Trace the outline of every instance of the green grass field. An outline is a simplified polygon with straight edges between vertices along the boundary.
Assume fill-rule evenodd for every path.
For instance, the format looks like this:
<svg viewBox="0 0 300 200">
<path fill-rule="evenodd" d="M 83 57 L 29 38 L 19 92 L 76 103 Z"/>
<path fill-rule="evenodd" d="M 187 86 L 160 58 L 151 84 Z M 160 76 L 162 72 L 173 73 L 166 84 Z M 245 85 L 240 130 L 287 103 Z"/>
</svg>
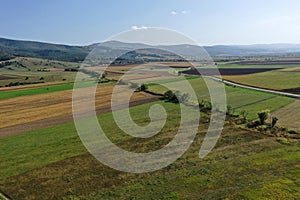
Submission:
<svg viewBox="0 0 300 200">
<path fill-rule="evenodd" d="M 1 164 L 1 172 L 0 177 L 4 177 L 24 172 L 43 165 L 82 153 L 86 152 L 78 137 L 73 122 L 64 124 L 14 136 L 0 139 L 1 152 L 0 155 L 2 161 Z M 99 120 L 105 131 L 111 134 L 110 137 L 116 143 L 128 138 L 115 124 L 111 113 L 106 113 L 108 114 L 99 115 Z M 180 114 L 178 110 L 178 105 L 170 103 L 160 102 L 169 112 L 169 117 L 173 119 L 166 125 L 166 129 L 176 129 L 176 124 L 178 117 Z M 143 117 L 139 116 L 141 112 L 145 113 L 153 103 L 131 108 L 131 114 L 134 120 L 141 125 L 149 123 L 149 117 L 144 115 Z"/>
<path fill-rule="evenodd" d="M 40 94 L 44 94 L 46 93 L 62 91 L 67 90 L 72 90 L 74 86 L 74 84 L 72 83 L 68 83 L 66 84 L 56 85 L 52 85 L 34 88 L 28 89 L 23 89 L 7 91 L 4 91 L 0 93 L 0 100 L 3 99 L 7 99 L 17 97 L 35 95 Z M 81 82 L 79 86 L 75 86 L 79 88 L 84 87 L 94 86 L 94 82 L 90 82 L 86 81 L 88 82 Z M 105 83 L 101 83 L 101 85 L 109 84 L 113 84 L 115 82 L 109 82 Z"/>
<path fill-rule="evenodd" d="M 293 88 L 299 88 L 300 86 L 300 72 L 286 71 L 269 71 L 271 72 L 267 72 L 252 74 L 247 75 L 231 76 L 225 76 L 222 78 L 227 79 L 236 82 L 248 85 L 265 88 L 273 89 L 277 90 L 281 90 Z"/>
<path fill-rule="evenodd" d="M 253 119 L 257 117 L 257 112 L 267 109 L 271 111 L 274 111 L 294 101 L 294 99 L 286 97 L 268 93 L 261 92 L 230 86 L 226 86 L 227 105 L 229 105 L 235 109 L 235 113 L 238 114 L 242 111 L 247 111 L 249 119 Z M 192 77 L 194 78 L 188 80 L 190 84 L 193 88 L 197 95 L 199 100 L 209 101 L 210 97 L 205 81 L 201 78 Z M 158 84 L 149 84 L 149 90 L 158 93 L 162 94 L 168 90 L 167 88 L 162 86 Z M 167 84 L 171 88 L 175 88 L 180 85 L 180 81 L 178 82 L 173 82 Z M 184 86 L 181 85 L 182 91 L 181 89 L 182 94 L 186 90 Z"/>
<path fill-rule="evenodd" d="M 205 159 L 199 159 L 198 154 L 208 124 L 203 121 L 200 125 L 198 134 L 189 150 L 176 162 L 165 168 L 152 173 L 138 174 L 133 174 L 116 171 L 100 163 L 87 153 L 77 134 L 73 123 L 68 123 L 10 137 L 0 139 L 1 174 L 0 189 L 14 199 L 42 199 L 47 198 L 70 199 L 133 199 L 181 199 L 252 199 L 263 198 L 267 199 L 273 197 L 275 192 L 277 199 L 295 199 L 300 195 L 299 184 L 299 178 L 300 146 L 298 141 L 290 141 L 290 145 L 284 145 L 277 142 L 276 138 L 268 137 L 258 133 L 239 129 L 229 125 L 225 127 L 216 147 Z M 133 119 L 140 125 L 146 125 L 149 121 L 148 116 L 139 113 L 146 113 L 151 105 L 159 103 L 165 107 L 169 115 L 167 124 L 159 135 L 149 139 L 135 139 L 123 133 L 113 122 L 111 113 L 99 116 L 99 120 L 110 139 L 124 149 L 141 152 L 145 152 L 161 148 L 172 139 L 176 131 L 176 125 L 180 119 L 180 114 L 177 104 L 168 103 L 160 101 L 130 108 Z"/>
<path fill-rule="evenodd" d="M 53 85 L 35 88 L 18 90 L 5 91 L 1 92 L 0 97 L 0 99 L 5 99 L 17 97 L 24 96 L 41 94 L 45 93 L 54 92 L 65 90 L 69 90 L 73 88 L 73 83 L 68 83 L 70 84 Z"/>
</svg>

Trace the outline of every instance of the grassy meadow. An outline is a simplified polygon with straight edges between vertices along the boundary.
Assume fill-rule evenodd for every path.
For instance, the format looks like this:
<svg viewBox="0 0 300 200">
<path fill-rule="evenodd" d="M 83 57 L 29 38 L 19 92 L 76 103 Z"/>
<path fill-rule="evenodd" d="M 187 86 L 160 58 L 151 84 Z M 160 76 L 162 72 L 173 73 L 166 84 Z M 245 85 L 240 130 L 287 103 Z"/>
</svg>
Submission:
<svg viewBox="0 0 300 200">
<path fill-rule="evenodd" d="M 299 88 L 300 86 L 299 78 L 300 76 L 300 72 L 296 71 L 285 71 L 278 70 L 274 71 L 266 72 L 261 73 L 245 75 L 231 76 L 222 76 L 224 79 L 247 85 L 277 90 L 282 90 L 295 88 Z"/>
<path fill-rule="evenodd" d="M 238 114 L 242 111 L 247 111 L 249 119 L 253 119 L 257 117 L 257 112 L 267 109 L 271 111 L 275 111 L 294 101 L 294 99 L 286 97 L 273 94 L 256 91 L 241 88 L 230 86 L 225 86 L 227 101 L 227 105 L 230 105 L 234 109 L 236 114 Z M 201 78 L 194 77 L 188 80 L 190 84 L 193 88 L 197 95 L 199 100 L 210 101 L 210 96 L 205 81 Z M 169 89 L 158 84 L 149 84 L 149 90 L 159 94 L 163 94 Z M 173 82 L 168 83 L 168 87 L 175 88 L 181 82 Z M 184 87 L 182 87 L 182 93 L 184 93 Z"/>
<path fill-rule="evenodd" d="M 226 199 L 252 199 L 273 197 L 275 191 L 278 198 L 294 199 L 300 195 L 299 186 L 299 171 L 300 151 L 299 140 L 290 140 L 289 144 L 285 145 L 278 142 L 275 137 L 269 137 L 253 131 L 239 129 L 229 124 L 225 126 L 222 135 L 213 151 L 204 160 L 198 157 L 199 149 L 204 137 L 207 126 L 207 117 L 203 114 L 198 133 L 192 145 L 186 153 L 174 163 L 167 167 L 152 173 L 140 174 L 133 174 L 116 171 L 102 164 L 89 155 L 77 135 L 73 122 L 1 139 L 1 172 L 0 189 L 14 199 L 42 199 L 46 198 L 73 199 L 137 199 Z M 151 105 L 159 102 L 168 112 L 168 121 L 161 133 L 154 137 L 147 139 L 136 139 L 124 134 L 116 125 L 112 119 L 112 114 L 108 113 L 98 116 L 99 121 L 107 135 L 113 142 L 125 149 L 138 152 L 145 152 L 161 148 L 171 140 L 176 132 L 180 116 L 177 104 L 160 101 L 130 108 L 131 115 L 138 124 L 143 125 L 149 123 L 149 117 L 139 113 L 146 113 Z"/>
<path fill-rule="evenodd" d="M 0 138 L 0 191 L 13 199 L 60 199 L 71 200 L 84 199 L 88 200 L 107 199 L 236 199 L 298 199 L 300 195 L 300 140 L 295 138 L 286 138 L 276 135 L 268 135 L 255 129 L 251 129 L 227 120 L 221 135 L 214 149 L 203 159 L 199 159 L 199 151 L 207 130 L 210 118 L 209 112 L 198 112 L 201 117 L 196 137 L 187 152 L 175 162 L 167 167 L 151 173 L 134 174 L 117 171 L 101 163 L 88 153 L 77 134 L 74 122 L 70 122 L 19 134 L 7 137 Z M 129 108 L 132 119 L 139 125 L 144 126 L 151 122 L 147 112 L 152 105 L 159 104 L 165 108 L 168 115 L 166 124 L 160 133 L 150 138 L 144 139 L 135 138 L 123 132 L 115 122 L 111 111 L 97 116 L 99 123 L 109 139 L 121 148 L 129 151 L 146 153 L 162 148 L 172 140 L 177 132 L 181 116 L 179 105 L 161 100 Z M 230 86 L 225 86 L 227 102 L 234 110 L 234 114 L 238 115 L 245 110 L 249 121 L 257 119 L 257 113 L 262 110 L 270 110 L 272 115 L 278 116 L 281 127 L 295 118 L 289 113 L 296 113 L 299 102 L 292 98 Z M 287 71 L 281 70 L 241 76 L 231 76 L 225 77 L 230 80 L 256 86 L 262 86 L 280 90 L 299 87 L 296 72 L 287 66 Z M 64 101 L 71 109 L 70 94 L 74 84 L 61 82 L 57 85 L 34 85 L 34 88 L 27 88 L 0 92 L 0 101 L 4 102 L 20 100 L 34 97 L 41 101 L 40 95 L 48 93 L 52 95 L 60 94 L 69 95 L 68 99 Z M 66 73 L 61 71 L 39 72 L 39 62 L 43 67 L 52 62 L 50 69 L 62 69 L 69 65 L 76 68 L 76 63 L 68 63 L 51 61 L 29 60 L 17 60 L 30 67 L 33 71 L 23 69 L 26 77 L 35 72 L 38 78 L 41 74 Z M 158 94 L 163 94 L 169 89 L 159 84 L 164 84 L 175 89 L 180 84 L 179 92 L 184 93 L 186 89 L 182 81 L 186 79 L 182 75 L 174 78 L 145 82 L 149 91 Z M 186 78 L 200 101 L 210 102 L 210 96 L 205 81 L 213 81 L 193 76 Z M 44 107 L 33 105 L 42 109 L 38 114 L 24 110 L 22 118 L 15 117 L 16 121 L 31 115 L 36 116 L 42 113 L 46 119 L 58 104 L 46 102 Z M 15 66 L 14 70 L 0 68 L 1 72 L 5 71 L 7 76 L 15 80 L 24 75 L 9 73 L 17 70 L 21 66 Z M 111 93 L 101 85 L 113 87 L 115 83 L 109 82 L 99 84 L 99 92 Z M 90 87 L 93 83 L 87 81 L 81 83 L 81 87 Z M 151 95 L 139 91 L 136 95 Z M 67 72 L 66 74 L 73 76 L 77 73 Z M 57 110 L 62 109 L 66 112 L 66 107 L 58 107 Z M 226 67 L 235 67 L 229 64 L 222 64 Z M 288 107 L 288 113 L 281 110 Z M 3 108 L 2 115 L 8 115 Z M 0 80 L 0 84 L 10 80 Z M 199 103 L 194 99 L 189 99 L 194 103 Z M 97 100 L 105 100 L 103 96 Z M 44 79 L 48 82 L 53 82 L 49 79 Z M 108 96 L 105 102 L 110 102 Z M 238 67 L 251 67 L 243 65 Z"/>
</svg>

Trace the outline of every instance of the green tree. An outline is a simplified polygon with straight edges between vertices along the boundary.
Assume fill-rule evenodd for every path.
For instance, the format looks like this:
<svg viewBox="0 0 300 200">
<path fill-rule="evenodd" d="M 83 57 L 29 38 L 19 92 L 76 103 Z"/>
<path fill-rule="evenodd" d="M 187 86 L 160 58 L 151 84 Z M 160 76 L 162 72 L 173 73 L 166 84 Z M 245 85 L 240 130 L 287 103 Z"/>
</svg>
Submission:
<svg viewBox="0 0 300 200">
<path fill-rule="evenodd" d="M 170 102 L 177 103 L 179 102 L 176 96 L 176 92 L 174 93 L 173 91 L 169 90 L 165 92 L 164 95 L 164 99 Z M 177 93 L 178 95 L 178 92 Z"/>
<path fill-rule="evenodd" d="M 279 119 L 276 117 L 272 117 L 271 126 L 271 128 L 274 128 L 275 127 L 277 122 Z"/>
<path fill-rule="evenodd" d="M 143 84 L 141 84 L 140 89 L 140 91 L 147 91 L 148 88 L 147 85 Z"/>
<path fill-rule="evenodd" d="M 260 125 L 264 125 L 266 120 L 267 120 L 268 116 L 269 116 L 269 112 L 271 111 L 268 110 L 264 110 L 258 113 L 257 114 L 259 119 Z"/>
</svg>

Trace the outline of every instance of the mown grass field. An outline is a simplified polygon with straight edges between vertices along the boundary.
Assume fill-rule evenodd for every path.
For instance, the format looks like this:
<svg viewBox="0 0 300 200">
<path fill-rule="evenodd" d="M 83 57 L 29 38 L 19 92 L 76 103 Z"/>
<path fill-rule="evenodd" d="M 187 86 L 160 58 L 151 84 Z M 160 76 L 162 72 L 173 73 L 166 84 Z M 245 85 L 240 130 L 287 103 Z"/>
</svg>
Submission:
<svg viewBox="0 0 300 200">
<path fill-rule="evenodd" d="M 141 174 L 132 174 L 116 171 L 100 163 L 87 153 L 76 133 L 74 123 L 68 123 L 40 130 L 0 139 L 1 149 L 0 154 L 1 160 L 0 189 L 14 199 L 154 199 L 260 199 L 297 199 L 300 194 L 299 183 L 300 161 L 300 148 L 299 141 L 290 141 L 290 145 L 284 145 L 277 142 L 275 138 L 265 136 L 259 133 L 239 129 L 227 124 L 214 150 L 205 159 L 199 159 L 198 154 L 207 126 L 206 117 L 202 115 L 202 119 L 197 136 L 189 150 L 178 160 L 166 168 L 151 173 Z M 97 117 L 110 139 L 124 149 L 140 152 L 145 152 L 160 148 L 170 141 L 176 132 L 180 118 L 180 114 L 177 104 L 167 103 L 162 101 L 129 108 L 133 118 L 140 126 L 149 123 L 148 115 L 140 115 L 140 113 L 146 113 L 151 105 L 159 103 L 165 107 L 168 113 L 168 122 L 160 134 L 150 139 L 135 139 L 123 133 L 116 125 L 112 119 L 111 112 Z"/>
<path fill-rule="evenodd" d="M 235 109 L 235 113 L 238 114 L 242 111 L 247 111 L 249 119 L 253 119 L 257 117 L 257 112 L 267 109 L 271 111 L 274 111 L 294 101 L 294 99 L 286 97 L 268 93 L 261 92 L 229 86 L 225 87 L 227 99 L 227 105 L 229 105 Z M 205 81 L 201 78 L 194 77 L 188 80 L 190 84 L 193 88 L 197 95 L 199 100 L 209 101 L 210 97 Z M 149 90 L 158 93 L 163 94 L 169 89 L 158 84 L 149 84 Z M 171 82 L 167 84 L 170 88 L 176 90 L 177 85 L 180 85 L 182 94 L 187 90 L 180 84 L 180 80 L 179 82 Z M 219 84 L 218 82 L 214 84 Z"/>
<path fill-rule="evenodd" d="M 223 79 L 229 80 L 235 82 L 253 86 L 271 89 L 278 90 L 282 90 L 294 88 L 299 88 L 300 86 L 300 72 L 294 71 L 291 70 L 292 68 L 289 70 L 279 70 L 268 72 L 253 74 L 246 75 L 230 76 L 222 76 Z"/>
<path fill-rule="evenodd" d="M 61 125 L 51 127 L 44 129 L 9 137 L 3 138 L 0 140 L 1 144 L 1 155 L 3 167 L 0 168 L 5 170 L 1 172 L 1 177 L 14 174 L 17 174 L 40 166 L 39 162 L 46 164 L 54 160 L 51 158 L 65 158 L 69 156 L 62 156 L 66 149 L 71 155 L 75 155 L 78 151 L 82 153 L 86 152 L 83 147 L 79 139 L 74 126 L 74 123 L 66 123 Z M 112 141 L 119 142 L 124 139 L 124 135 L 118 135 L 122 132 L 114 122 L 111 113 L 106 113 L 108 114 L 99 115 L 100 122 L 106 132 L 112 137 Z M 149 123 L 149 117 L 145 115 L 140 116 L 141 112 L 146 112 L 152 104 L 147 104 L 130 108 L 133 118 L 139 123 Z M 171 128 L 177 121 L 180 114 L 178 110 L 178 105 L 161 102 L 169 112 L 171 117 L 175 120 L 170 124 Z M 17 163 L 21 161 L 16 158 L 17 154 L 23 152 L 23 153 L 19 155 L 21 159 L 24 166 L 18 169 L 14 168 L 13 166 L 17 167 Z M 40 156 L 44 156 L 48 159 L 34 159 Z M 36 149 L 36 155 L 34 155 L 34 149 Z M 77 144 L 74 146 L 73 141 Z M 8 160 L 13 163 L 9 164 Z M 15 146 L 11 144 L 15 142 Z M 70 150 L 69 144 L 72 146 Z M 33 162 L 34 160 L 38 163 Z M 175 125 L 174 129 L 176 129 Z"/>
</svg>

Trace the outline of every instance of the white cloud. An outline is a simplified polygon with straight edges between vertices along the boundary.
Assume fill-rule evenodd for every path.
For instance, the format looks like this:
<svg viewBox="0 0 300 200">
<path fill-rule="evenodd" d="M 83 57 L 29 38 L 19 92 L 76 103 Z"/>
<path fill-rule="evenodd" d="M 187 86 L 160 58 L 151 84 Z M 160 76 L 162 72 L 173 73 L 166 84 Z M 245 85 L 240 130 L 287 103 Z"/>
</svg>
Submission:
<svg viewBox="0 0 300 200">
<path fill-rule="evenodd" d="M 131 29 L 134 30 L 145 30 L 149 28 L 145 26 L 139 26 L 141 27 L 136 26 L 132 26 Z"/>
<path fill-rule="evenodd" d="M 179 11 L 174 11 L 174 10 L 170 12 L 172 15 L 176 15 L 180 14 L 184 15 L 189 13 L 190 12 L 185 10 Z"/>
<path fill-rule="evenodd" d="M 182 14 L 186 14 L 189 13 L 185 10 L 181 11 Z"/>
</svg>

